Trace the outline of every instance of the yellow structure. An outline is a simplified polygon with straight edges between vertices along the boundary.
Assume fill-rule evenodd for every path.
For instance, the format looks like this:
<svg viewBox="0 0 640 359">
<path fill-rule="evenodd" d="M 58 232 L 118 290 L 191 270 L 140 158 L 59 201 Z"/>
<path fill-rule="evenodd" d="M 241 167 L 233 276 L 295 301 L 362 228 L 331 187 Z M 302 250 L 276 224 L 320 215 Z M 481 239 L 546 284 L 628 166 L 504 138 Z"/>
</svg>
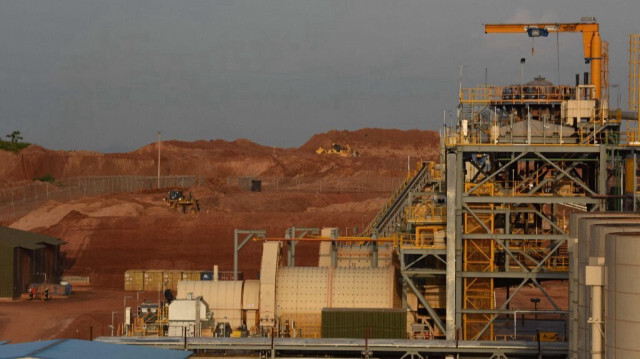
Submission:
<svg viewBox="0 0 640 359">
<path fill-rule="evenodd" d="M 485 33 L 489 34 L 494 33 L 527 33 L 531 37 L 547 36 L 551 32 L 581 32 L 583 36 L 583 44 L 585 61 L 589 61 L 591 65 L 591 82 L 595 88 L 595 99 L 601 99 L 601 91 L 602 87 L 601 80 L 602 45 L 599 33 L 599 24 L 595 21 L 586 23 L 543 23 L 521 24 L 489 24 L 485 25 Z"/>
</svg>

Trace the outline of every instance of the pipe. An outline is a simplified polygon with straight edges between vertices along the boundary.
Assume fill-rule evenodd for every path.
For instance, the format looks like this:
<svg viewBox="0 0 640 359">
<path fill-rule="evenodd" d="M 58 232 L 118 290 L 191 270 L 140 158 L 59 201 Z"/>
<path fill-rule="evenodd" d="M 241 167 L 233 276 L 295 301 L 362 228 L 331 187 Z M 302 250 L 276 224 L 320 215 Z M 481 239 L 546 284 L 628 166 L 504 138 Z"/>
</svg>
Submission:
<svg viewBox="0 0 640 359">
<path fill-rule="evenodd" d="M 591 68 L 591 82 L 595 88 L 595 94 L 594 98 L 600 100 L 601 98 L 601 71 L 602 49 L 602 45 L 599 33 L 598 31 L 595 31 L 591 39 L 591 44 L 590 48 L 591 52 L 590 62 Z"/>
<path fill-rule="evenodd" d="M 615 110 L 609 110 L 609 117 L 612 118 L 618 118 L 626 120 L 632 120 L 637 121 L 638 119 L 638 112 L 632 111 L 622 111 L 621 109 L 617 109 Z"/>
<path fill-rule="evenodd" d="M 601 328 L 602 320 L 601 316 L 602 310 L 602 286 L 598 285 L 593 285 L 591 288 L 592 301 L 591 299 L 591 317 L 589 321 L 591 324 L 591 359 L 602 359 L 602 335 Z"/>
</svg>

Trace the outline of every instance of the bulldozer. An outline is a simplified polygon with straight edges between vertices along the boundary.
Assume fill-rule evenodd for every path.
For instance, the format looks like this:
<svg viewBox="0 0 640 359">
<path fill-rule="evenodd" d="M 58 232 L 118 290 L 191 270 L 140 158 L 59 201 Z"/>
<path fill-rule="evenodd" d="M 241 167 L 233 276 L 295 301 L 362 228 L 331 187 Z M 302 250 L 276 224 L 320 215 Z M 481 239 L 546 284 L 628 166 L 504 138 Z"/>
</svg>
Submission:
<svg viewBox="0 0 640 359">
<path fill-rule="evenodd" d="M 200 211 L 199 200 L 194 198 L 190 192 L 188 198 L 184 195 L 182 190 L 170 190 L 164 200 L 171 208 L 177 209 L 181 208 L 183 213 L 195 214 Z"/>
<path fill-rule="evenodd" d="M 332 145 L 328 148 L 319 147 L 315 152 L 320 155 L 323 154 L 334 154 L 338 155 L 342 157 L 359 157 L 359 152 L 354 150 L 348 145 L 341 145 L 336 143 L 332 143 Z"/>
</svg>

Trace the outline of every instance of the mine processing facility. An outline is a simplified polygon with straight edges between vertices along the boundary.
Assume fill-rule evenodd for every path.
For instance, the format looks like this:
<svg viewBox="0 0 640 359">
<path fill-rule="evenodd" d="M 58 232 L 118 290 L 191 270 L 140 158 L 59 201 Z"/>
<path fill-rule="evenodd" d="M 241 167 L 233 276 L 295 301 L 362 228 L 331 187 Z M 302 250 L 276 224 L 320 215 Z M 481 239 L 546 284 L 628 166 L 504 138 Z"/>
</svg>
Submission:
<svg viewBox="0 0 640 359">
<path fill-rule="evenodd" d="M 101 341 L 190 349 L 206 355 L 344 357 L 465 358 L 640 358 L 639 280 L 636 273 L 640 260 L 640 227 L 638 177 L 640 78 L 640 35 L 630 35 L 629 70 L 629 110 L 623 111 L 609 107 L 608 44 L 600 39 L 598 22 L 589 17 L 577 23 L 485 24 L 486 36 L 503 33 L 519 33 L 533 38 L 559 32 L 574 32 L 582 35 L 585 62 L 590 63 L 590 72 L 575 76 L 575 84 L 554 84 L 542 77 L 513 84 L 460 88 L 457 124 L 444 129 L 439 163 L 421 163 L 358 237 L 343 237 L 333 228 L 289 228 L 283 238 L 271 238 L 261 229 L 237 229 L 234 237 L 235 261 L 233 276 L 224 281 L 216 270 L 209 282 L 186 274 L 152 274 L 162 279 L 161 290 L 171 289 L 166 304 L 130 309 L 119 337 L 101 337 Z M 241 280 L 242 248 L 251 240 L 264 246 L 259 279 Z M 295 247 L 307 241 L 320 242 L 318 267 L 295 266 Z M 146 271 L 130 271 L 128 280 L 145 290 Z M 562 293 L 550 293 L 548 283 L 561 283 Z M 538 292 L 534 298 L 523 293 Z"/>
</svg>

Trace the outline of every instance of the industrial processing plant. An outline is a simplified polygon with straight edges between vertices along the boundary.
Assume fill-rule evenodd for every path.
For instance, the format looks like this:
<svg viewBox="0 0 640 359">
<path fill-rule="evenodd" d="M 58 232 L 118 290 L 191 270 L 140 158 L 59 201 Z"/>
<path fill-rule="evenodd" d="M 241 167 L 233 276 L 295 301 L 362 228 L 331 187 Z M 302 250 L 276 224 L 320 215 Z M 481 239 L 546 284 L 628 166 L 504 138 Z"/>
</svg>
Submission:
<svg viewBox="0 0 640 359">
<path fill-rule="evenodd" d="M 640 359 L 640 34 L 633 27 L 639 4 L 579 4 L 597 16 L 554 21 L 572 14 L 575 6 L 507 1 L 457 2 L 344 0 L 152 2 L 151 6 L 126 1 L 15 3 L 1 7 L 0 111 L 9 120 L 0 122 L 0 131 L 10 131 L 0 142 L 0 358 L 117 357 L 201 358 Z M 628 82 L 628 104 L 621 105 L 622 82 Z M 505 22 L 479 25 L 483 18 Z"/>
<path fill-rule="evenodd" d="M 365 229 L 342 237 L 337 228 L 291 227 L 282 236 L 257 228 L 237 228 L 234 234 L 234 270 L 223 274 L 213 262 L 211 272 L 130 269 L 125 275 L 125 286 L 132 291 L 161 291 L 165 296 L 159 302 L 128 308 L 118 337 L 98 337 L 98 341 L 188 349 L 206 356 L 226 355 L 331 357 L 474 358 L 634 358 L 640 356 L 640 318 L 637 301 L 640 291 L 635 273 L 640 263 L 640 217 L 638 213 L 638 172 L 640 68 L 640 35 L 629 36 L 629 111 L 611 108 L 609 98 L 608 43 L 600 39 L 599 25 L 593 17 L 574 23 L 487 24 L 484 29 L 486 34 L 515 33 L 534 38 L 565 32 L 579 33 L 590 72 L 576 75 L 573 84 L 555 84 L 542 77 L 518 84 L 484 85 L 474 88 L 460 88 L 457 122 L 443 129 L 438 162 L 424 161 L 411 173 Z M 240 278 L 244 263 L 242 247 L 250 244 L 263 246 L 259 278 Z M 318 266 L 296 266 L 296 247 L 310 242 L 318 244 Z"/>
</svg>

